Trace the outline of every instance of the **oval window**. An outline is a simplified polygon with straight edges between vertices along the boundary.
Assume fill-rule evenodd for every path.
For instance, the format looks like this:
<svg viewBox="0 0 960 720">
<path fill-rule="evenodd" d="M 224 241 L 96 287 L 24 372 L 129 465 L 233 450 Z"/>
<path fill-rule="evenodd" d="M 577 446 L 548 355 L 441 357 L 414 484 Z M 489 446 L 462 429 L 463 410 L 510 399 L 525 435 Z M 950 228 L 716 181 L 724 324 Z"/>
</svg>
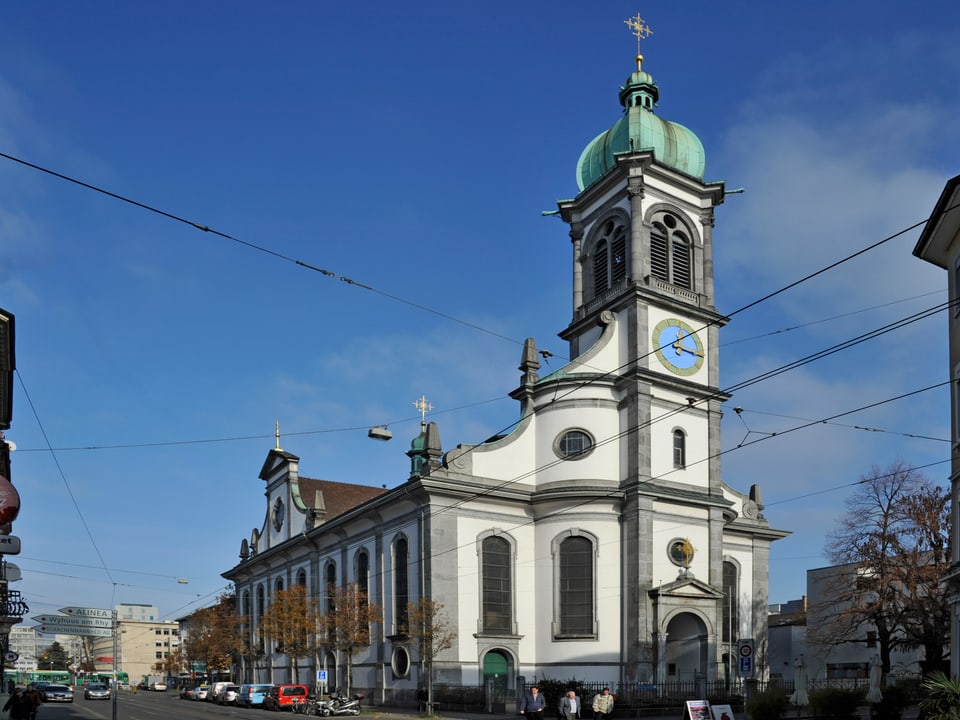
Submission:
<svg viewBox="0 0 960 720">
<path fill-rule="evenodd" d="M 584 457 L 592 451 L 593 447 L 593 441 L 591 436 L 586 432 L 582 430 L 568 430 L 558 438 L 556 446 L 556 454 L 560 457 L 566 459 L 577 459 Z"/>
</svg>

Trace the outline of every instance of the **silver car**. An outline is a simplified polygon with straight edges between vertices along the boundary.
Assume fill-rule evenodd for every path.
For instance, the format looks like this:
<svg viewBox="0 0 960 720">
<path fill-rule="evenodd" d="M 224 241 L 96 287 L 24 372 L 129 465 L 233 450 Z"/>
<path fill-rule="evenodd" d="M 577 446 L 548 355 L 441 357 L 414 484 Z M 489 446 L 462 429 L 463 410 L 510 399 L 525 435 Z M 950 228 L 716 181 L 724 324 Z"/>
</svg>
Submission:
<svg viewBox="0 0 960 720">
<path fill-rule="evenodd" d="M 48 684 L 40 690 L 41 698 L 44 702 L 74 702 L 74 694 L 72 690 L 69 686 L 60 684 Z"/>
<path fill-rule="evenodd" d="M 90 683 L 84 687 L 84 699 L 110 699 L 111 695 L 110 689 L 106 684 L 100 683 Z"/>
</svg>

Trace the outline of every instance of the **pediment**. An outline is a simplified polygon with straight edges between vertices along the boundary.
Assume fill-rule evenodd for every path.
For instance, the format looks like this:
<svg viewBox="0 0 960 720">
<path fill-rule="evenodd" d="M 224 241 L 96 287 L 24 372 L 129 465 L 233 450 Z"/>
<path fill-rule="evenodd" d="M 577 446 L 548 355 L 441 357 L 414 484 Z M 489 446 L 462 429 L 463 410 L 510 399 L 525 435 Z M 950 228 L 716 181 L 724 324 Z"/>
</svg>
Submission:
<svg viewBox="0 0 960 720">
<path fill-rule="evenodd" d="M 724 597 L 723 592 L 716 588 L 691 576 L 681 577 L 676 580 L 649 590 L 649 595 L 653 598 L 664 597 L 694 599 L 716 600 Z"/>
</svg>

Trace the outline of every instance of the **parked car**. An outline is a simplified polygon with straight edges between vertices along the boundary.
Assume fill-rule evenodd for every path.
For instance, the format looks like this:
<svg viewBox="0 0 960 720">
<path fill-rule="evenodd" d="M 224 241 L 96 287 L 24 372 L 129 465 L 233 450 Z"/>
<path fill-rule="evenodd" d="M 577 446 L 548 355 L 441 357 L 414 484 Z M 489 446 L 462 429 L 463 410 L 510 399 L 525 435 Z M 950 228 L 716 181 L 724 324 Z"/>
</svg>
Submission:
<svg viewBox="0 0 960 720">
<path fill-rule="evenodd" d="M 262 705 L 265 697 L 273 686 L 269 684 L 242 684 L 237 696 L 236 705 L 244 707 L 258 707 Z"/>
<path fill-rule="evenodd" d="M 102 683 L 91 683 L 84 686 L 84 699 L 110 699 L 111 693 L 109 686 Z"/>
<path fill-rule="evenodd" d="M 216 700 L 217 704 L 224 705 L 236 704 L 237 696 L 240 689 L 239 685 L 231 684 L 224 687 L 218 694 Z"/>
<path fill-rule="evenodd" d="M 212 683 L 209 687 L 209 692 L 204 699 L 210 702 L 217 702 L 219 695 L 226 686 L 234 684 L 232 681 L 219 681 Z"/>
<path fill-rule="evenodd" d="M 41 699 L 45 702 L 74 702 L 74 693 L 67 685 L 57 684 L 48 684 L 40 690 Z"/>
<path fill-rule="evenodd" d="M 284 684 L 273 686 L 264 698 L 262 708 L 269 710 L 277 711 L 281 709 L 291 709 L 294 704 L 306 701 L 309 693 L 307 686 L 298 684 Z"/>
<path fill-rule="evenodd" d="M 210 687 L 207 685 L 201 685 L 194 689 L 194 692 L 192 698 L 194 700 L 206 700 L 209 693 Z"/>
<path fill-rule="evenodd" d="M 181 700 L 192 700 L 196 688 L 184 686 L 180 688 L 179 696 Z"/>
</svg>

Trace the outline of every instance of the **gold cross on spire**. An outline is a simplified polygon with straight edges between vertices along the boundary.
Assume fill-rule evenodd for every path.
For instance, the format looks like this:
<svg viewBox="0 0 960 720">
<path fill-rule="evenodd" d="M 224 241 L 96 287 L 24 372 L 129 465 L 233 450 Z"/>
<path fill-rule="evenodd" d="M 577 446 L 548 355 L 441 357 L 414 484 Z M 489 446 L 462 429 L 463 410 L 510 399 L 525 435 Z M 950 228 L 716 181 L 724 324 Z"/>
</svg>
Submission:
<svg viewBox="0 0 960 720">
<path fill-rule="evenodd" d="M 420 411 L 422 416 L 421 425 L 422 429 L 426 427 L 425 418 L 426 412 L 433 409 L 433 407 L 427 400 L 424 395 L 412 404 Z"/>
<path fill-rule="evenodd" d="M 640 51 L 641 40 L 646 38 L 653 34 L 652 29 L 645 23 L 639 14 L 624 21 L 632 31 L 632 33 L 637 39 L 637 54 L 636 59 L 639 72 L 641 66 L 643 57 Z"/>
</svg>

